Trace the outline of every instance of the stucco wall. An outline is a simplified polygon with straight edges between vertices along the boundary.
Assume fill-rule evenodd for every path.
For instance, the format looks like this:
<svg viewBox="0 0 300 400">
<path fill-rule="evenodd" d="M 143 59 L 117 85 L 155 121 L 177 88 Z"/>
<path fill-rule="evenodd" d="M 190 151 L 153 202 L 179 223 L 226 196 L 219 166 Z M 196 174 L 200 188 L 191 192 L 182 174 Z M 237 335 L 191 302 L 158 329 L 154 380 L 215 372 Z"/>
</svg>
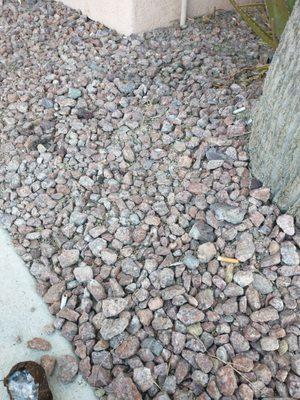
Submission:
<svg viewBox="0 0 300 400">
<path fill-rule="evenodd" d="M 101 22 L 106 26 L 126 35 L 133 33 L 135 30 L 134 21 L 133 0 L 61 0 L 61 2 L 70 7 L 80 10 L 91 19 Z"/>
<path fill-rule="evenodd" d="M 133 10 L 135 15 L 134 20 L 134 30 L 137 32 L 141 32 L 153 29 L 158 27 L 169 26 L 173 22 L 180 19 L 181 5 L 181 0 L 133 0 L 134 4 Z M 187 16 L 191 17 L 209 14 L 213 12 L 215 7 L 218 9 L 229 9 L 231 8 L 229 0 L 188 0 Z M 247 0 L 243 2 L 250 2 Z"/>
<path fill-rule="evenodd" d="M 80 9 L 84 14 L 125 35 L 151 30 L 156 28 L 170 25 L 174 21 L 180 19 L 181 0 L 60 0 L 65 4 L 76 9 Z M 229 0 L 188 0 L 188 16 L 198 16 L 212 13 L 215 7 L 218 9 L 230 9 L 230 5 Z M 240 2 L 246 3 L 250 0 L 240 0 Z"/>
</svg>

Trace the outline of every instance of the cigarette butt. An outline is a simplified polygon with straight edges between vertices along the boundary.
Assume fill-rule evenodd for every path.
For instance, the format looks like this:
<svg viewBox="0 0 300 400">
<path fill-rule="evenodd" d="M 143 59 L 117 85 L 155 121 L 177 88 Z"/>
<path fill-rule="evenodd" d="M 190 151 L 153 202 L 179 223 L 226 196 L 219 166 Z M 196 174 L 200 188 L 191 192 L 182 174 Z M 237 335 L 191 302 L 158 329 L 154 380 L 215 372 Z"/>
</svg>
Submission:
<svg viewBox="0 0 300 400">
<path fill-rule="evenodd" d="M 217 260 L 223 262 L 236 264 L 239 263 L 239 260 L 235 258 L 231 258 L 220 256 L 218 256 Z"/>
</svg>

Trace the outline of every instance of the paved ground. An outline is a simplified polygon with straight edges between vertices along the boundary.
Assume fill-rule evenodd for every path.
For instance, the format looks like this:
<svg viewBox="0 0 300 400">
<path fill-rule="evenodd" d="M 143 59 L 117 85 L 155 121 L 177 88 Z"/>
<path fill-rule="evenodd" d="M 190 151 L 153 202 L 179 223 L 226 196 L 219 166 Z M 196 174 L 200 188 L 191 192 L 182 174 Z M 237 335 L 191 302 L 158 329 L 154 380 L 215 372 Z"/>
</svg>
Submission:
<svg viewBox="0 0 300 400">
<path fill-rule="evenodd" d="M 41 297 L 37 295 L 34 286 L 34 281 L 24 264 L 11 245 L 7 234 L 2 230 L 0 230 L 0 274 L 1 278 L 0 307 L 1 322 L 0 326 L 1 348 L 0 377 L 0 398 L 3 400 L 8 400 L 8 395 L 2 383 L 3 378 L 13 365 L 21 361 L 29 360 L 38 361 L 42 355 L 46 353 L 28 349 L 26 345 L 27 341 L 35 337 L 43 337 L 52 343 L 52 351 L 47 353 L 56 357 L 67 354 L 72 354 L 72 350 L 70 344 L 58 332 L 50 336 L 43 333 L 43 327 L 48 324 L 52 323 L 53 320 L 46 306 Z M 66 385 L 59 383 L 54 373 L 49 382 L 55 400 L 73 400 L 75 392 L 78 399 L 87 400 L 91 400 L 95 398 L 92 389 L 79 375 L 73 383 Z"/>
</svg>

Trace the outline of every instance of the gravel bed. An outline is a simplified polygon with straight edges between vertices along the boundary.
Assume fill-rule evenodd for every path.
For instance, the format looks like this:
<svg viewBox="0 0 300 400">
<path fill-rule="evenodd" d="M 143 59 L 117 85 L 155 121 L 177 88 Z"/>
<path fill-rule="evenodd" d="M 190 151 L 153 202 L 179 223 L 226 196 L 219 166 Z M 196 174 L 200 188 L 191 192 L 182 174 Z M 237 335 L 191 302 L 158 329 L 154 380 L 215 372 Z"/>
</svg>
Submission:
<svg viewBox="0 0 300 400">
<path fill-rule="evenodd" d="M 17 249 L 37 282 L 36 288 L 55 317 L 54 328 L 73 343 L 76 357 L 66 356 L 56 360 L 61 381 L 70 382 L 80 371 L 95 389 L 98 396 L 105 399 L 208 400 L 228 399 L 245 400 L 268 398 L 300 399 L 299 314 L 299 230 L 292 216 L 281 213 L 270 200 L 270 191 L 250 175 L 247 141 L 251 123 L 251 111 L 261 91 L 260 82 L 247 87 L 232 81 L 232 75 L 243 67 L 257 64 L 265 50 L 232 13 L 217 13 L 216 18 L 191 20 L 184 31 L 176 26 L 126 38 L 59 4 L 49 1 L 14 3 L 5 1 L 0 21 L 0 222 L 11 232 Z M 56 361 L 45 355 L 42 364 L 52 371 Z M 48 344 L 35 338 L 31 345 L 45 348 Z M 219 256 L 238 259 L 239 263 L 224 261 Z"/>
</svg>

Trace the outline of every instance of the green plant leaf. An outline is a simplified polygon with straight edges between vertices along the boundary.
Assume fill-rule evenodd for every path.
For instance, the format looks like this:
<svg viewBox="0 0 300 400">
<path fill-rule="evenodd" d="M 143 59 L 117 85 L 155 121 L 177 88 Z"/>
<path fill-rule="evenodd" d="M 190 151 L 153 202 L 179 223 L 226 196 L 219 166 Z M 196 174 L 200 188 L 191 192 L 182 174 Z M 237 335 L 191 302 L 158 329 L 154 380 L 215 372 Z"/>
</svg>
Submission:
<svg viewBox="0 0 300 400">
<path fill-rule="evenodd" d="M 277 39 L 279 39 L 285 27 L 285 26 L 290 14 L 289 9 L 285 0 L 265 0 L 266 5 L 271 24 L 274 30 L 274 33 Z"/>
<path fill-rule="evenodd" d="M 239 5 L 235 0 L 229 0 L 232 5 L 241 17 L 253 31 L 256 34 L 268 45 L 273 48 L 276 49 L 278 42 L 277 38 L 275 38 L 273 34 L 268 32 L 267 30 L 254 20 L 252 16 L 249 14 L 242 8 Z"/>
<path fill-rule="evenodd" d="M 297 0 L 286 0 L 287 6 L 289 10 L 290 14 L 292 12 L 294 5 L 296 1 Z"/>
</svg>

